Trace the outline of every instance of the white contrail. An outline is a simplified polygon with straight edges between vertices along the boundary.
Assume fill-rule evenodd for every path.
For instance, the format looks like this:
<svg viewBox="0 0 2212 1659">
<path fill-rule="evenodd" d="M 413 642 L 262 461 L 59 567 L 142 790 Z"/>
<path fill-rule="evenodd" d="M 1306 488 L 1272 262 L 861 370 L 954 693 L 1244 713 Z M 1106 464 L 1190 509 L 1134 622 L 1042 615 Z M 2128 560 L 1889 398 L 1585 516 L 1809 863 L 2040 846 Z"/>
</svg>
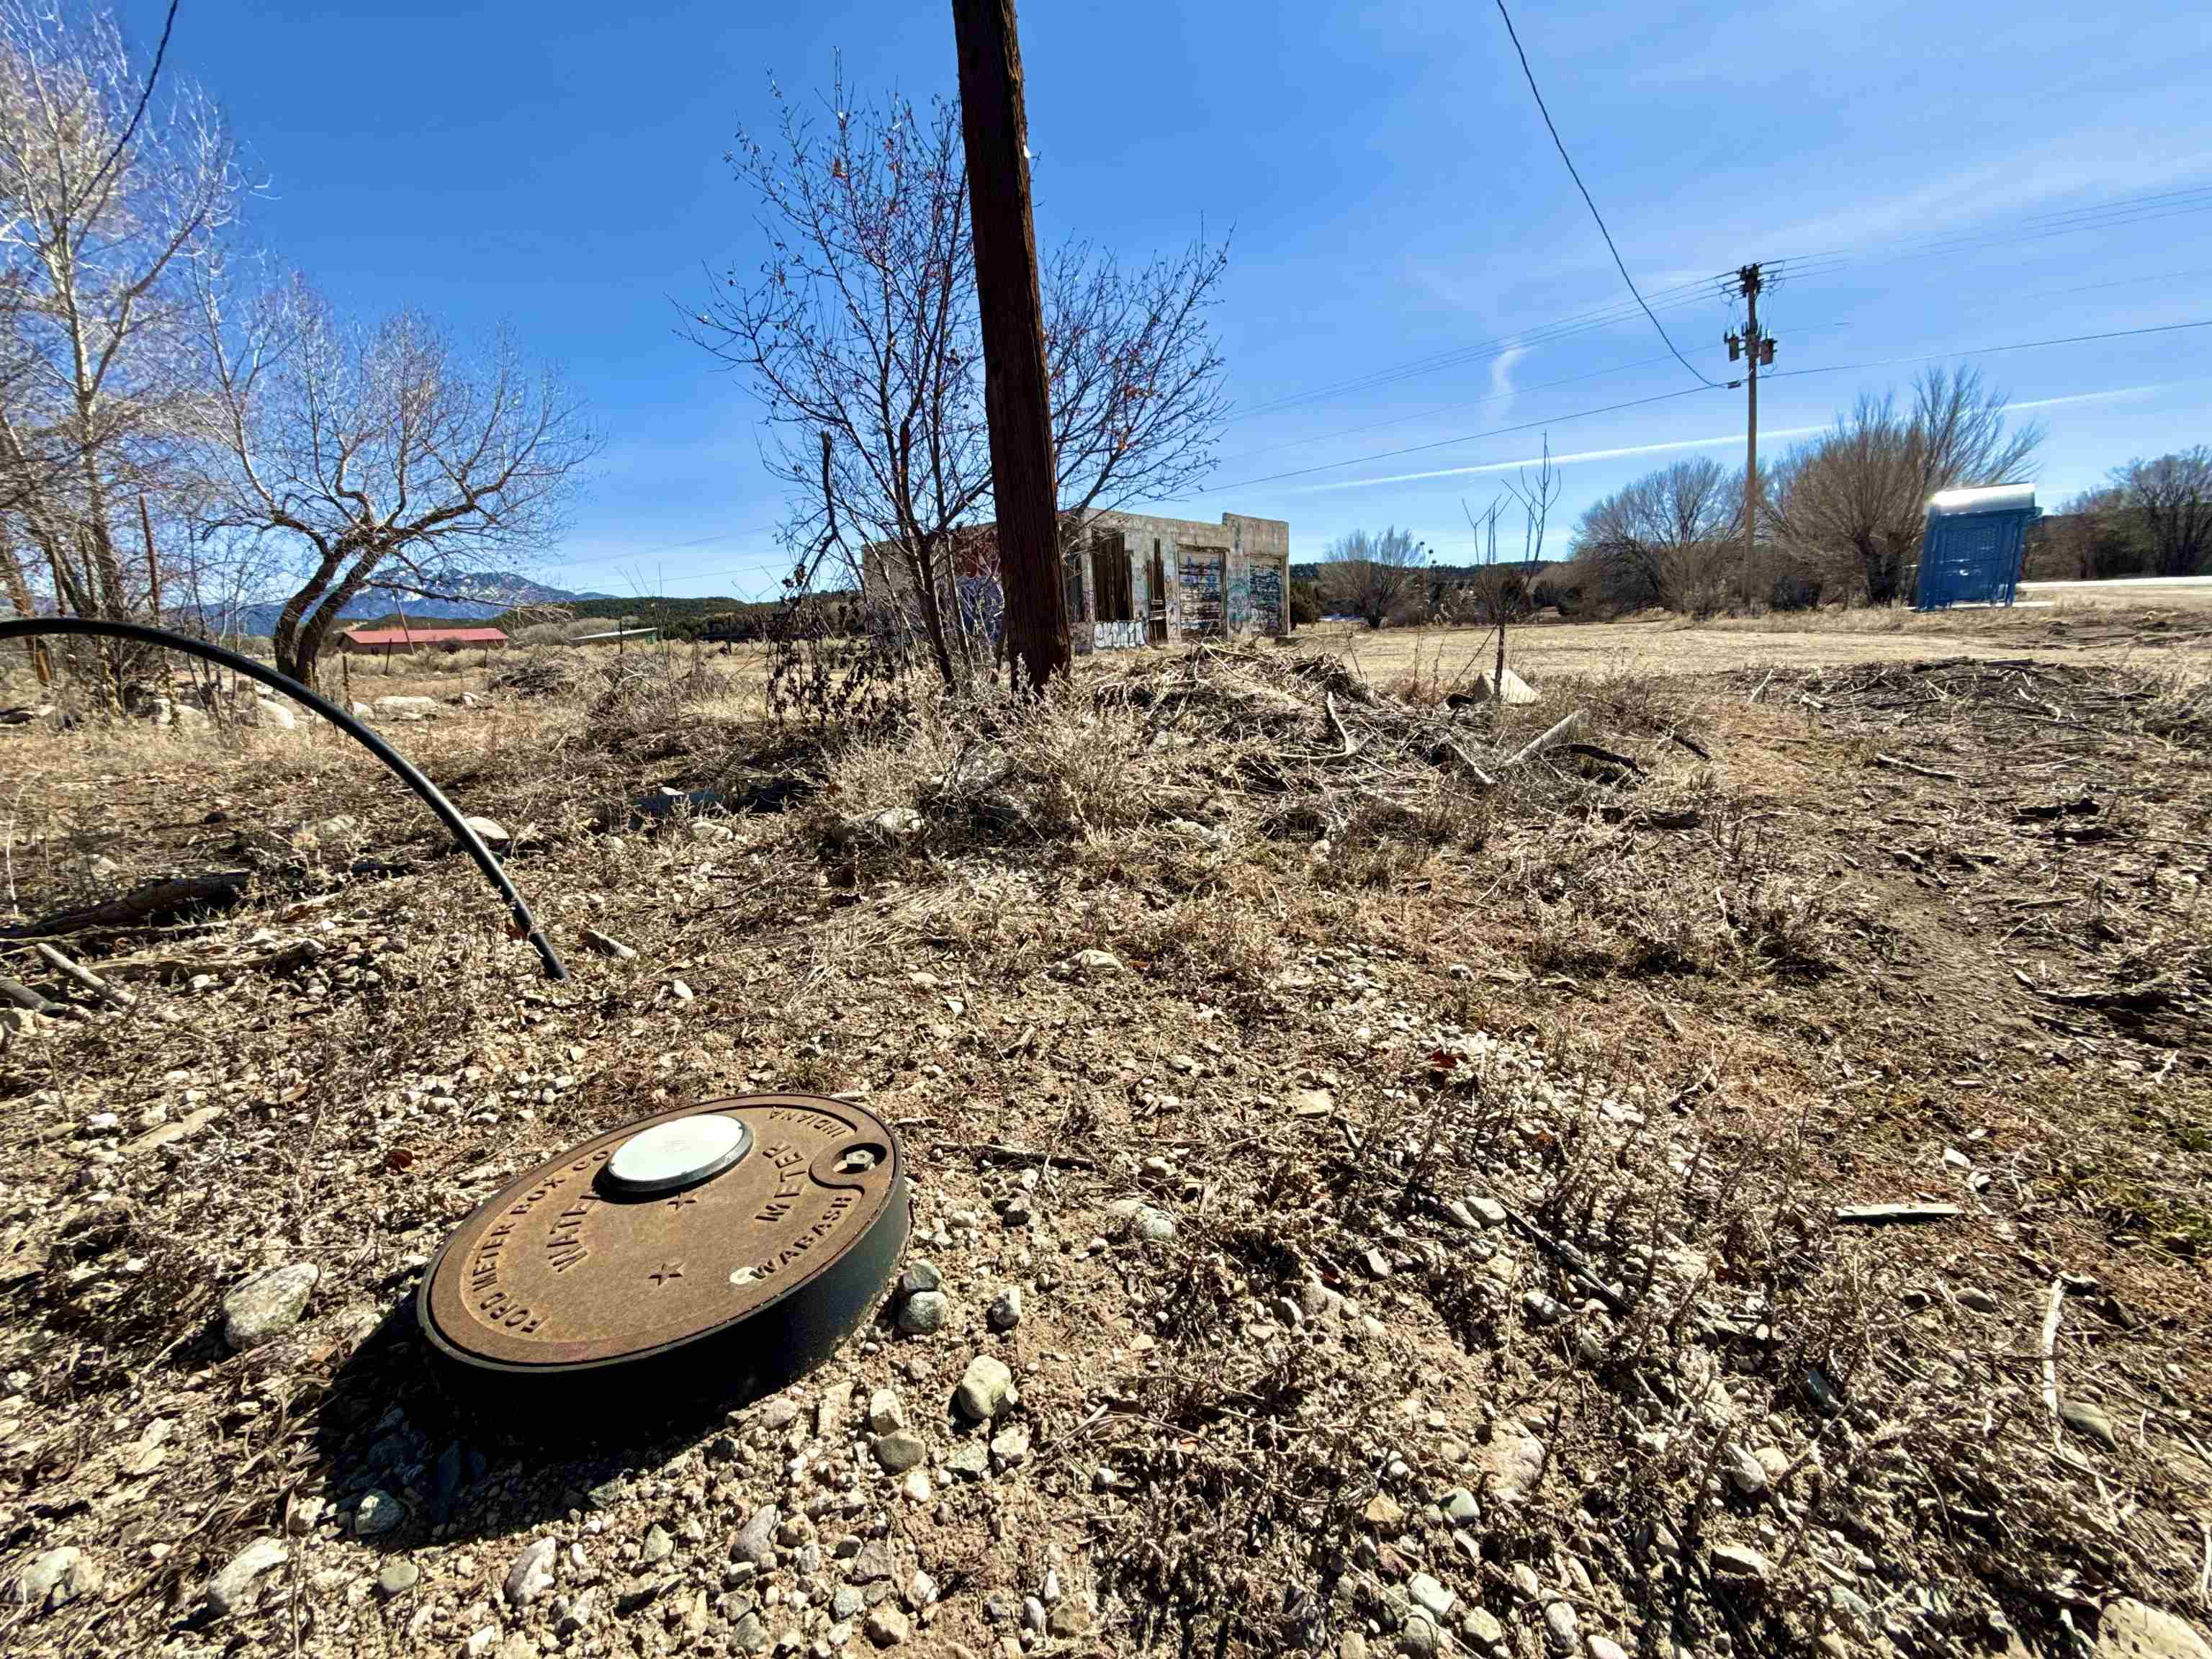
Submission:
<svg viewBox="0 0 2212 1659">
<path fill-rule="evenodd" d="M 1439 478 L 1507 471 L 1541 465 L 1544 457 L 1537 455 L 1503 461 L 1305 486 L 1288 493 L 1310 493 Z M 1704 447 L 1743 444 L 1743 433 L 1553 455 L 1549 458 L 1554 466 Z M 1778 438 L 1803 435 L 1828 429 L 1825 425 L 1762 430 L 1762 438 Z"/>
<path fill-rule="evenodd" d="M 1304 494 L 1510 471 L 1542 465 L 1543 456 L 1532 454 L 1515 459 L 1297 487 L 1286 493 Z M 1746 441 L 1742 433 L 1551 455 L 1550 461 L 1556 466 L 1723 446 L 1741 446 Z M 2008 403 L 2007 409 L 2019 410 L 2122 398 L 2191 383 L 2178 380 Z M 1761 428 L 1762 441 L 1803 436 L 1831 430 L 1829 423 L 1791 428 Z"/>
<path fill-rule="evenodd" d="M 2037 409 L 2073 404 L 2117 399 L 2189 383 L 2185 380 L 2149 384 L 2090 392 L 2008 403 L 2006 406 L 2008 410 Z"/>
</svg>

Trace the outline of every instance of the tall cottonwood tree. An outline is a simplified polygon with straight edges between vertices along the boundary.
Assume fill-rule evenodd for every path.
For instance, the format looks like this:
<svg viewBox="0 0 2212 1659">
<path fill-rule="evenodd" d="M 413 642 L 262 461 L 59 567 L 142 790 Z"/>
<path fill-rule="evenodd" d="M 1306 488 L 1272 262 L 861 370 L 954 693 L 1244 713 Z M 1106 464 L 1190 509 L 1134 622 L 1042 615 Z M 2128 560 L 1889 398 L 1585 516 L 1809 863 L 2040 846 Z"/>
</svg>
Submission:
<svg viewBox="0 0 2212 1659">
<path fill-rule="evenodd" d="M 1743 493 L 1741 474 L 1707 457 L 1673 464 L 1642 476 L 1593 504 L 1580 516 L 1572 543 L 1572 556 L 1589 572 L 1598 598 L 1609 606 L 1632 610 L 1652 605 L 1703 614 L 1717 605 L 1729 559 L 1728 550 L 1739 543 Z"/>
<path fill-rule="evenodd" d="M 279 669 L 312 685 L 319 653 L 347 604 L 369 587 L 434 598 L 471 598 L 470 582 L 540 547 L 558 532 L 581 471 L 598 446 L 579 401 L 554 371 L 529 365 L 513 337 L 503 331 L 475 353 L 458 349 L 434 319 L 403 310 L 367 327 L 343 322 L 304 280 L 296 279 L 228 319 L 215 285 L 203 292 L 203 319 L 215 410 L 204 432 L 210 468 L 202 532 L 269 542 L 289 553 L 294 584 L 271 636 Z"/>
<path fill-rule="evenodd" d="M 1893 395 L 1863 395 L 1831 432 L 1794 447 L 1778 469 L 1765 495 L 1771 541 L 1784 557 L 1859 586 L 1872 603 L 1888 603 L 1904 596 L 1908 574 L 1918 559 L 1927 501 L 1945 489 L 2021 482 L 2044 434 L 2039 425 L 2009 426 L 2003 393 L 1988 388 L 1972 368 L 1938 367 L 1925 372 L 1915 384 L 1910 408 L 1899 410 Z"/>
<path fill-rule="evenodd" d="M 150 501 L 147 521 L 173 522 L 194 490 L 191 438 L 203 413 L 205 388 L 197 368 L 194 292 L 249 186 L 222 114 L 200 89 L 170 75 L 152 88 L 108 11 L 35 0 L 0 0 L 0 584 L 17 607 L 29 603 L 29 576 L 40 577 L 68 611 L 121 617 L 143 605 L 148 583 L 141 540 L 141 501 Z"/>
<path fill-rule="evenodd" d="M 1317 571 L 1324 602 L 1332 611 L 1358 617 L 1371 629 L 1381 629 L 1387 622 L 1413 620 L 1426 611 L 1426 593 L 1423 573 L 1429 562 L 1429 550 L 1407 531 L 1389 527 L 1378 534 L 1358 529 L 1340 537 L 1330 544 Z"/>
<path fill-rule="evenodd" d="M 2205 573 L 2212 564 L 2212 450 L 2198 446 L 2147 460 L 2133 459 L 2112 472 L 2112 511 L 2135 527 L 2148 544 L 2155 573 L 2170 577 Z"/>
<path fill-rule="evenodd" d="M 757 270 L 725 271 L 707 306 L 687 317 L 689 337 L 744 376 L 775 435 L 768 462 L 794 503 L 787 528 L 801 586 L 823 580 L 864 586 L 907 615 L 945 683 L 964 685 L 985 663 L 974 587 L 995 585 L 995 549 L 979 528 L 991 518 L 991 475 L 964 158 L 957 109 L 940 101 L 921 109 L 901 97 L 862 100 L 839 75 L 820 114 L 797 106 L 780 90 L 775 132 L 740 136 L 726 160 L 758 209 L 768 248 Z M 1044 259 L 1042 280 L 1063 553 L 1080 544 L 1085 519 L 1140 497 L 1171 495 L 1206 472 L 1224 412 L 1221 361 L 1206 319 L 1225 268 L 1225 251 L 1203 240 L 1131 270 L 1088 243 L 1069 242 Z"/>
</svg>

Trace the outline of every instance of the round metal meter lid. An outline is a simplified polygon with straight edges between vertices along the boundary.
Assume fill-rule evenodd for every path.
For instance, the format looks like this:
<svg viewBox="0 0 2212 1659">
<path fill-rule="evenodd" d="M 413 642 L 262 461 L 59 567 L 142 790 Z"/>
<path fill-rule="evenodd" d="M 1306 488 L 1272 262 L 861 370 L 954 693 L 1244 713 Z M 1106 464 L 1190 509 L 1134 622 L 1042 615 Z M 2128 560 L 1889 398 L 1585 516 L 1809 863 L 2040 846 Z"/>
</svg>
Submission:
<svg viewBox="0 0 2212 1659">
<path fill-rule="evenodd" d="M 445 1358 L 513 1377 L 571 1375 L 647 1360 L 720 1357 L 750 1376 L 787 1358 L 796 1368 L 823 1356 L 875 1306 L 906 1242 L 908 1218 L 902 1152 L 889 1125 L 850 1103 L 805 1096 L 757 1096 L 706 1102 L 621 1126 L 520 1175 L 474 1212 L 446 1242 L 422 1282 L 416 1305 L 424 1334 Z"/>
<path fill-rule="evenodd" d="M 740 1120 L 719 1113 L 702 1112 L 667 1121 L 636 1133 L 616 1148 L 599 1179 L 603 1186 L 619 1195 L 641 1196 L 670 1192 L 692 1186 L 729 1168 L 750 1150 L 751 1133 Z"/>
</svg>

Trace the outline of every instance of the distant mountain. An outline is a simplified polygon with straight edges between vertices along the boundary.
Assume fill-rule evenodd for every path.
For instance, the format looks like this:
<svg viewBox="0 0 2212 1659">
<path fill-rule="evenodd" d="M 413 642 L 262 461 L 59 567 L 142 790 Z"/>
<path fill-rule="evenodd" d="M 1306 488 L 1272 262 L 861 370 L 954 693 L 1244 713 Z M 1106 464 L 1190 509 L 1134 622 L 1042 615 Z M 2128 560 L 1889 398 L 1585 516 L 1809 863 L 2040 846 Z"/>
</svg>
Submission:
<svg viewBox="0 0 2212 1659">
<path fill-rule="evenodd" d="M 593 592 L 575 592 L 548 586 L 512 572 L 488 573 L 467 584 L 471 598 L 456 599 L 420 599 L 373 587 L 359 594 L 339 611 L 341 618 L 349 622 L 381 621 L 404 615 L 411 622 L 483 621 L 529 607 L 608 601 L 614 597 Z M 258 637 L 269 637 L 283 610 L 283 601 L 247 605 L 210 620 L 220 623 L 222 630 Z"/>
</svg>

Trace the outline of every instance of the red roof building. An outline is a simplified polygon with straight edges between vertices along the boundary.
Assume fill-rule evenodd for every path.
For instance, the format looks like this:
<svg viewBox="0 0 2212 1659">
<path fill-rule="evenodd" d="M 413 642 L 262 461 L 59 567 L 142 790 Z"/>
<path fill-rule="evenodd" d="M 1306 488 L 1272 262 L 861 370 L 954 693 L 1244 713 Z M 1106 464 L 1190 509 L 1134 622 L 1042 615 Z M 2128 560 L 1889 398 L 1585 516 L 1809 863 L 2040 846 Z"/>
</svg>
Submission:
<svg viewBox="0 0 2212 1659">
<path fill-rule="evenodd" d="M 434 628 L 404 627 L 386 629 L 348 629 L 339 635 L 341 648 L 359 652 L 428 649 L 453 650 L 474 647 L 502 647 L 508 641 L 502 630 L 489 627 Z"/>
</svg>

